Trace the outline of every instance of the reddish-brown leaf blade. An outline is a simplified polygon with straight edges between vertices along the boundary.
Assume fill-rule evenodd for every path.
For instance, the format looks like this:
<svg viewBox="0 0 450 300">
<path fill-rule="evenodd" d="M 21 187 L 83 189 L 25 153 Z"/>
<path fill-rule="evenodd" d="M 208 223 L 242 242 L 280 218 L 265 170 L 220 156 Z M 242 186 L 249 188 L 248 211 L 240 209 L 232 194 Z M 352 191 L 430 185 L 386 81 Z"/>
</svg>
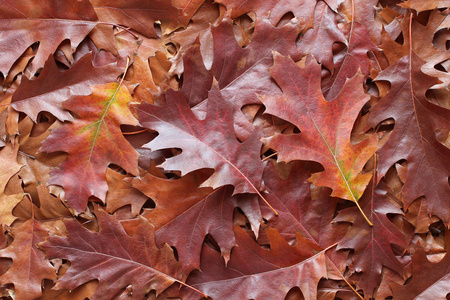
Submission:
<svg viewBox="0 0 450 300">
<path fill-rule="evenodd" d="M 314 17 L 314 8 L 316 4 L 316 0 L 304 0 L 298 1 L 295 6 L 288 0 L 280 0 L 282 1 L 274 0 L 251 1 L 243 0 L 218 0 L 217 2 L 226 6 L 227 10 L 231 10 L 231 17 L 236 18 L 244 14 L 251 12 L 256 13 L 258 19 L 263 19 L 268 14 L 269 19 L 275 26 L 287 12 L 292 12 L 303 25 L 308 28 L 312 26 Z"/>
<path fill-rule="evenodd" d="M 339 93 L 345 84 L 345 82 L 359 72 L 361 72 L 364 76 L 368 76 L 370 71 L 370 62 L 368 56 L 368 52 L 377 48 L 375 44 L 371 41 L 369 33 L 365 26 L 356 22 L 349 24 L 350 30 L 348 41 L 346 41 L 347 46 L 345 50 L 335 56 L 335 64 L 336 68 L 330 77 L 323 80 L 322 85 L 325 98 L 329 101 L 335 98 Z"/>
<path fill-rule="evenodd" d="M 243 193 L 259 193 L 264 163 L 259 159 L 261 143 L 257 139 L 256 132 L 244 142 L 240 143 L 235 136 L 233 128 L 233 110 L 230 103 L 224 100 L 217 86 L 215 84 L 209 94 L 208 103 L 208 110 L 206 119 L 200 120 L 195 116 L 184 98 L 179 92 L 168 91 L 166 104 L 162 107 L 146 104 L 142 105 L 138 112 L 141 124 L 145 127 L 156 131 L 160 134 L 144 147 L 154 150 L 173 148 L 182 148 L 182 153 L 174 157 L 168 158 L 161 166 L 168 170 L 179 170 L 184 174 L 203 168 L 211 168 L 215 170 L 214 174 L 201 185 L 216 188 L 230 184 L 235 187 L 234 194 Z"/>
<path fill-rule="evenodd" d="M 69 154 L 68 158 L 51 173 L 51 178 L 47 184 L 61 185 L 65 189 L 67 202 L 77 213 L 84 212 L 89 197 L 94 196 L 104 201 L 108 187 L 106 181 L 106 169 L 111 163 L 123 168 L 129 173 L 138 174 L 137 160 L 139 155 L 123 136 L 120 128 L 121 124 L 137 125 L 137 121 L 131 113 L 128 107 L 128 102 L 132 99 L 127 89 L 116 83 L 92 87 L 93 93 L 89 96 L 76 96 L 63 103 L 64 107 L 74 113 L 77 117 L 73 122 L 55 130 L 44 142 L 40 150 L 46 152 L 64 151 Z"/>
<path fill-rule="evenodd" d="M 78 61 L 68 70 L 63 72 L 59 71 L 52 56 L 49 57 L 44 66 L 43 70 L 37 79 L 31 80 L 23 78 L 20 85 L 14 93 L 12 99 L 12 105 L 16 110 L 24 112 L 36 123 L 38 114 L 43 111 L 49 112 L 62 121 L 71 119 L 70 113 L 62 108 L 61 103 L 74 95 L 88 95 L 92 92 L 89 86 L 103 84 L 115 81 L 122 71 L 113 65 L 109 65 L 97 68 L 92 65 L 91 54 L 87 54 Z"/>
<path fill-rule="evenodd" d="M 406 207 L 410 205 L 414 200 L 421 196 L 426 196 L 428 212 L 439 217 L 446 223 L 450 223 L 450 207 L 447 200 L 450 193 L 448 178 L 450 174 L 450 150 L 437 139 L 438 130 L 450 130 L 450 111 L 434 104 L 427 100 L 425 92 L 438 81 L 434 78 L 423 74 L 420 68 L 424 63 L 418 56 L 412 53 L 412 57 L 406 55 L 396 63 L 380 73 L 376 80 L 386 80 L 392 83 L 391 88 L 387 95 L 371 109 L 368 125 L 375 126 L 387 119 L 391 118 L 395 119 L 395 127 L 389 139 L 379 152 L 379 160 L 378 171 L 380 176 L 384 176 L 390 167 L 399 160 L 406 159 L 408 163 L 405 184 L 402 190 Z"/>
<path fill-rule="evenodd" d="M 207 74 L 200 72 L 195 75 L 203 74 L 208 76 L 196 79 L 204 84 L 210 81 L 212 77 L 216 78 L 225 101 L 229 101 L 232 105 L 234 110 L 234 127 L 239 140 L 245 140 L 255 128 L 243 115 L 241 109 L 244 105 L 256 103 L 261 104 L 256 93 L 261 93 L 267 95 L 280 95 L 279 87 L 274 83 L 267 70 L 273 63 L 272 54 L 274 50 L 284 55 L 290 55 L 298 59 L 300 55 L 295 42 L 301 29 L 298 23 L 289 23 L 281 27 L 275 27 L 266 19 L 257 20 L 250 44 L 246 48 L 241 48 L 234 37 L 232 21 L 225 18 L 220 24 L 211 28 L 214 50 L 211 71 Z M 206 114 L 207 108 L 207 101 L 203 101 L 193 108 L 196 115 L 203 119 Z M 204 94 L 204 91 L 198 91 L 203 85 L 195 87 L 196 93 L 190 95 Z M 194 75 L 185 72 L 185 76 Z M 202 60 L 198 56 L 195 61 Z"/>
<path fill-rule="evenodd" d="M 448 252 L 441 261 L 437 263 L 433 263 L 428 260 L 424 249 L 418 247 L 412 258 L 412 279 L 407 284 L 402 286 L 394 283 L 391 286 L 394 293 L 394 299 L 404 300 L 415 299 L 427 299 L 446 300 L 450 291 L 449 287 L 450 285 L 450 255 Z M 448 238 L 448 233 L 445 238 Z"/>
<path fill-rule="evenodd" d="M 24 195 L 20 193 L 19 194 L 7 195 L 5 193 L 5 189 L 10 178 L 16 174 L 22 168 L 22 164 L 18 163 L 17 158 L 17 153 L 20 145 L 16 142 L 14 146 L 10 143 L 6 144 L 0 152 L 0 224 L 11 225 L 16 218 L 12 213 L 14 208 L 22 199 Z"/>
<path fill-rule="evenodd" d="M 390 246 L 395 244 L 405 249 L 408 245 L 408 238 L 405 233 L 401 231 L 391 222 L 387 216 L 389 214 L 403 214 L 399 207 L 395 205 L 389 197 L 389 188 L 382 181 L 375 189 L 372 195 L 372 188 L 367 189 L 360 201 L 360 205 L 372 221 L 373 226 L 369 226 L 363 217 L 356 208 L 348 208 L 340 211 L 334 221 L 339 222 L 351 222 L 352 226 L 343 239 L 339 243 L 337 249 L 354 249 L 353 262 L 350 266 L 351 272 L 361 272 L 357 286 L 364 290 L 365 297 L 372 297 L 374 290 L 381 282 L 382 267 L 385 266 L 401 274 L 404 267 L 399 261 Z"/>
<path fill-rule="evenodd" d="M 301 52 L 313 55 L 316 60 L 332 72 L 334 68 L 332 48 L 333 44 L 337 42 L 346 43 L 346 39 L 344 35 L 337 26 L 337 15 L 324 2 L 319 1 L 315 9 L 314 20 L 314 27 L 306 32 L 300 44 Z"/>
<path fill-rule="evenodd" d="M 299 67 L 290 59 L 276 53 L 274 65 L 271 69 L 271 75 L 281 87 L 284 94 L 278 97 L 260 97 L 267 109 L 266 112 L 288 121 L 300 128 L 301 133 L 288 135 L 278 134 L 263 140 L 266 145 L 278 152 L 278 160 L 286 162 L 294 160 L 311 160 L 321 163 L 325 169 L 325 172 L 315 173 L 310 180 L 316 185 L 330 187 L 334 190 L 331 195 L 357 202 L 365 189 L 372 175 L 371 173 L 361 174 L 362 168 L 377 149 L 377 143 L 375 135 L 353 146 L 350 141 L 350 134 L 355 120 L 363 106 L 369 98 L 364 92 L 362 88 L 354 88 L 362 85 L 362 75 L 357 75 L 347 81 L 340 93 L 332 102 L 326 102 L 320 90 L 320 66 L 313 61 L 303 69 Z"/>
<path fill-rule="evenodd" d="M 180 264 L 175 260 L 171 248 L 167 245 L 160 249 L 156 247 L 154 239 L 154 227 L 146 220 L 141 218 L 134 234 L 129 236 L 115 217 L 109 215 L 104 211 L 97 209 L 95 213 L 99 223 L 100 229 L 97 233 L 86 229 L 75 219 L 66 220 L 65 223 L 68 233 L 67 237 L 52 236 L 38 246 L 44 249 L 48 257 L 66 259 L 71 262 L 70 268 L 58 281 L 57 286 L 71 290 L 91 280 L 100 280 L 92 299 L 112 299 L 127 286 L 131 284 L 133 296 L 139 299 L 143 298 L 146 293 L 153 289 L 159 293 L 178 280 Z"/>
<path fill-rule="evenodd" d="M 278 217 L 274 216 L 270 209 L 261 203 L 261 209 L 264 219 L 267 220 L 267 225 L 276 228 L 285 239 L 289 241 L 294 241 L 298 231 L 307 239 L 325 248 L 339 241 L 345 234 L 347 225 L 332 223 L 336 208 L 338 199 L 329 197 L 330 190 L 323 188 L 315 195 L 314 200 L 311 196 L 310 183 L 306 180 L 311 176 L 311 172 L 306 169 L 301 162 L 296 161 L 290 164 L 290 169 L 287 178 L 282 179 L 278 173 L 274 164 L 269 163 L 264 172 L 264 182 L 267 192 L 266 197 L 280 215 Z"/>
<path fill-rule="evenodd" d="M 33 73 L 43 66 L 48 56 L 54 53 L 63 40 L 70 39 L 73 51 L 89 33 L 95 25 L 95 22 L 52 19 L 2 19 L 0 22 L 0 31 L 3 33 L 0 38 L 0 52 L 5 54 L 0 57 L 0 72 L 6 76 L 14 63 L 25 51 L 29 47 L 34 43 L 39 42 L 39 49 L 31 64 L 30 68 Z"/>
<path fill-rule="evenodd" d="M 232 258 L 226 267 L 221 260 L 219 253 L 204 245 L 202 252 L 201 272 L 196 272 L 188 279 L 187 283 L 214 299 L 284 299 L 288 291 L 293 287 L 298 286 L 307 300 L 317 299 L 317 285 L 320 279 L 327 276 L 327 262 L 325 251 L 321 251 L 298 234 L 296 244 L 292 247 L 280 236 L 276 229 L 268 228 L 267 233 L 270 240 L 270 250 L 266 250 L 257 244 L 242 228 L 235 226 L 235 233 L 237 244 L 232 253 Z M 194 294 L 182 288 L 181 293 L 183 299 L 196 299 Z"/>
<path fill-rule="evenodd" d="M 43 241 L 48 235 L 47 230 L 38 222 L 33 219 L 27 221 L 20 226 L 12 229 L 11 233 L 15 239 L 7 248 L 0 250 L 0 257 L 5 258 L 11 258 L 13 261 L 12 267 L 4 274 L 0 277 L 2 284 L 14 284 L 15 296 L 18 299 L 34 299 L 42 295 L 41 287 L 43 279 L 48 279 L 52 280 L 56 279 L 56 271 L 45 256 L 44 252 L 37 248 L 37 244 Z"/>
</svg>

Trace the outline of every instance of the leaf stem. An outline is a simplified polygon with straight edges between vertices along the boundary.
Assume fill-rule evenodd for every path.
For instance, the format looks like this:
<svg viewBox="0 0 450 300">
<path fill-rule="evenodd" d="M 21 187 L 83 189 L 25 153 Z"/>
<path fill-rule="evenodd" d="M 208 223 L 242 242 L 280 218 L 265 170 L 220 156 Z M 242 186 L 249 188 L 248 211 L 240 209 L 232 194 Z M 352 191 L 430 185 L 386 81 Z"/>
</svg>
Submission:
<svg viewBox="0 0 450 300">
<path fill-rule="evenodd" d="M 261 160 L 263 161 L 263 162 L 274 156 L 278 154 L 278 152 L 274 152 L 276 153 L 273 153 Z"/>
<path fill-rule="evenodd" d="M 364 296 L 363 298 L 356 290 L 348 281 L 345 277 L 340 271 L 331 259 L 328 256 L 328 260 L 332 263 L 331 264 L 340 275 L 342 278 L 346 283 L 360 299 L 364 300 Z"/>
<path fill-rule="evenodd" d="M 131 135 L 140 133 L 145 132 L 151 130 L 149 129 L 145 129 L 141 130 L 132 132 L 124 132 L 121 134 L 126 135 Z"/>
<path fill-rule="evenodd" d="M 176 280 L 175 281 L 188 288 L 200 294 L 205 298 L 208 298 L 208 296 L 199 290 L 179 280 L 174 279 Z"/>
<path fill-rule="evenodd" d="M 355 203 L 363 216 L 367 222 L 372 228 L 373 226 L 373 224 L 367 217 L 358 203 L 358 201 L 355 201 Z"/>
<path fill-rule="evenodd" d="M 269 203 L 256 188 L 255 190 L 257 194 L 258 194 L 268 207 L 272 210 L 276 217 L 277 215 L 277 218 L 279 214 L 278 213 Z"/>
</svg>

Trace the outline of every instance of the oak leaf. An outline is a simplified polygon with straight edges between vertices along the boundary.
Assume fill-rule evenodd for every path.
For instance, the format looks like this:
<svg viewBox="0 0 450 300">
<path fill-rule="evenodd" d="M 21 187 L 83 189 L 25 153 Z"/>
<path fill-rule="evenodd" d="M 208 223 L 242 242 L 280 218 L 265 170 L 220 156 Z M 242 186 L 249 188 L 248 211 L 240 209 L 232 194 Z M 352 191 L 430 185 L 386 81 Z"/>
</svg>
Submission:
<svg viewBox="0 0 450 300">
<path fill-rule="evenodd" d="M 242 113 L 241 108 L 248 104 L 261 104 L 256 93 L 262 93 L 268 95 L 275 95 L 280 94 L 279 88 L 272 80 L 267 70 L 273 63 L 272 52 L 277 51 L 285 55 L 290 55 L 294 58 L 301 58 L 295 42 L 301 29 L 298 23 L 289 23 L 279 27 L 275 27 L 266 19 L 256 21 L 253 35 L 250 43 L 246 48 L 241 48 L 234 37 L 232 22 L 228 19 L 224 19 L 221 23 L 211 28 L 214 50 L 210 73 L 203 77 L 202 82 L 209 82 L 213 76 L 217 80 L 225 101 L 229 101 L 232 105 L 234 110 L 234 127 L 239 140 L 245 140 L 255 129 Z M 203 119 L 206 114 L 207 106 L 207 101 L 203 101 L 193 108 L 194 114 Z M 191 91 L 191 95 L 204 94 L 204 92 L 194 88 L 195 93 Z M 203 61 L 207 60 L 202 53 Z M 195 74 L 187 73 L 186 76 Z M 199 56 L 196 60 L 202 60 Z"/>
<path fill-rule="evenodd" d="M 69 0 L 65 1 L 51 0 L 42 1 L 38 0 L 2 0 L 0 7 L 0 17 L 3 19 L 9 18 L 16 19 L 62 19 L 77 20 L 96 21 L 97 17 L 93 8 L 89 1 L 90 0 Z"/>
<path fill-rule="evenodd" d="M 137 0 L 128 1 L 120 0 L 92 0 L 91 2 L 100 21 L 128 26 L 134 30 L 141 33 L 147 37 L 156 37 L 158 36 L 155 30 L 154 25 L 155 21 L 169 21 L 168 31 L 170 31 L 182 26 L 186 26 L 191 18 L 202 2 L 197 0 L 193 1 L 182 0 L 170 1 L 158 0 L 149 2 Z"/>
<path fill-rule="evenodd" d="M 37 248 L 37 243 L 42 242 L 48 235 L 47 231 L 43 225 L 31 218 L 19 227 L 15 227 L 11 231 L 14 240 L 7 248 L 0 250 L 0 257 L 5 258 L 11 258 L 13 261 L 12 267 L 4 274 L 0 278 L 3 284 L 14 284 L 15 292 L 16 299 L 35 299 L 41 295 L 41 284 L 44 279 L 48 279 L 52 280 L 56 279 L 56 271 L 45 256 L 44 252 Z"/>
<path fill-rule="evenodd" d="M 278 161 L 288 162 L 294 160 L 309 160 L 321 163 L 325 171 L 313 174 L 310 180 L 317 186 L 327 186 L 333 189 L 332 196 L 350 200 L 357 203 L 372 176 L 370 173 L 361 174 L 364 165 L 377 149 L 376 135 L 353 146 L 350 141 L 350 134 L 355 120 L 363 106 L 369 98 L 361 88 L 355 90 L 354 86 L 361 86 L 363 78 L 361 74 L 355 76 L 347 81 L 338 96 L 330 102 L 326 102 L 320 90 L 320 66 L 313 61 L 302 70 L 290 59 L 275 53 L 274 65 L 269 72 L 284 92 L 283 96 L 275 97 L 260 97 L 266 108 L 266 112 L 281 118 L 295 125 L 300 129 L 301 133 L 288 135 L 279 134 L 263 139 L 264 144 L 278 152 Z"/>
<path fill-rule="evenodd" d="M 319 1 L 316 6 L 314 14 L 314 27 L 306 32 L 301 41 L 300 46 L 301 51 L 312 55 L 324 66 L 331 71 L 334 69 L 332 48 L 333 44 L 339 42 L 346 43 L 346 39 L 344 35 L 337 26 L 337 21 L 338 17 L 324 2 Z"/>
<path fill-rule="evenodd" d="M 368 56 L 368 52 L 377 49 L 376 45 L 372 42 L 367 28 L 363 25 L 357 22 L 353 22 L 347 25 L 350 27 L 348 35 L 348 40 L 346 40 L 346 49 L 335 55 L 335 68 L 330 77 L 323 80 L 322 84 L 323 88 L 323 92 L 327 101 L 334 99 L 339 93 L 343 87 L 347 79 L 352 77 L 359 72 L 363 74 L 366 78 L 370 72 L 370 61 Z"/>
<path fill-rule="evenodd" d="M 427 10 L 433 10 L 437 8 L 446 8 L 450 7 L 450 0 L 430 0 L 426 1 L 416 0 L 408 0 L 399 4 L 399 6 L 416 10 L 417 12 L 421 12 Z"/>
<path fill-rule="evenodd" d="M 0 224 L 11 225 L 14 221 L 17 218 L 13 216 L 12 211 L 17 204 L 22 200 L 24 194 L 5 195 L 5 189 L 10 178 L 20 171 L 23 165 L 17 162 L 17 155 L 19 144 L 16 142 L 14 146 L 8 142 L 0 152 Z"/>
<path fill-rule="evenodd" d="M 235 233 L 237 244 L 232 253 L 232 258 L 226 266 L 221 262 L 220 254 L 206 245 L 203 245 L 201 267 L 201 272 L 197 271 L 191 275 L 186 283 L 214 299 L 284 299 L 288 291 L 292 288 L 298 286 L 302 292 L 305 299 L 310 300 L 317 299 L 317 285 L 320 279 L 327 276 L 327 259 L 324 251 L 310 243 L 297 233 L 296 244 L 291 246 L 280 236 L 276 229 L 270 228 L 266 229 L 270 242 L 270 250 L 264 249 L 254 241 L 244 229 L 235 225 Z M 194 299 L 195 295 L 183 288 L 180 295 L 184 299 Z"/>
<path fill-rule="evenodd" d="M 21 211 L 18 211 L 19 206 L 15 210 L 15 214 L 23 220 L 33 218 L 38 221 L 52 220 L 56 220 L 62 217 L 71 217 L 72 215 L 69 210 L 65 207 L 60 198 L 51 194 L 51 190 L 44 185 L 50 177 L 51 168 L 38 160 L 26 157 L 26 165 L 20 170 L 19 175 L 22 180 L 24 188 L 24 192 L 28 193 L 35 202 L 31 203 L 27 197 L 21 203 Z M 24 201 L 26 202 L 24 206 Z"/>
<path fill-rule="evenodd" d="M 239 207 L 247 214 L 249 221 L 258 233 L 260 216 L 256 196 L 242 195 L 231 196 L 234 188 L 228 186 L 213 190 L 209 188 L 197 188 L 201 183 L 208 178 L 209 174 L 204 172 L 192 172 L 176 180 L 171 180 L 157 177 L 151 174 L 147 174 L 141 180 L 133 179 L 133 185 L 152 199 L 156 205 L 155 209 L 143 214 L 156 228 L 155 236 L 158 246 L 166 242 L 177 249 L 179 260 L 183 266 L 184 273 L 188 274 L 194 269 L 198 269 L 200 262 L 200 254 L 205 237 L 210 234 L 217 243 L 226 262 L 230 259 L 230 252 L 235 243 L 233 231 L 233 216 L 235 208 Z"/>
<path fill-rule="evenodd" d="M 253 11 L 258 19 L 264 19 L 268 14 L 268 18 L 273 25 L 277 24 L 286 13 L 292 12 L 297 19 L 298 22 L 301 22 L 305 29 L 312 27 L 314 16 L 314 9 L 316 4 L 315 0 L 310 1 L 306 0 L 301 0 L 294 6 L 287 0 L 278 1 L 274 0 L 262 1 L 230 0 L 218 0 L 217 2 L 222 4 L 229 10 L 231 10 L 231 17 L 235 18 Z"/>
<path fill-rule="evenodd" d="M 94 196 L 104 201 L 108 188 L 105 175 L 107 167 L 111 164 L 118 165 L 130 173 L 138 174 L 137 160 L 139 155 L 123 136 L 120 128 L 121 124 L 138 125 L 137 121 L 128 108 L 128 104 L 132 99 L 127 89 L 116 82 L 92 87 L 93 93 L 88 96 L 75 96 L 64 102 L 63 107 L 75 114 L 76 120 L 55 130 L 51 134 L 43 143 L 40 151 L 49 152 L 63 151 L 69 153 L 68 158 L 51 173 L 51 178 L 46 184 L 59 185 L 65 189 L 67 203 L 79 214 L 85 210 L 89 197 Z M 80 178 L 84 178 L 82 182 L 78 182 Z"/>
<path fill-rule="evenodd" d="M 446 299 L 449 292 L 450 278 L 449 266 L 450 264 L 450 254 L 447 252 L 443 259 L 437 263 L 433 263 L 428 260 L 424 249 L 418 248 L 412 257 L 412 278 L 406 285 L 392 284 L 391 287 L 394 293 L 393 292 L 394 299 L 404 300 L 413 299 L 437 299 L 442 300 Z M 448 238 L 448 233 L 445 237 Z"/>
<path fill-rule="evenodd" d="M 95 22 L 87 21 L 75 21 L 63 19 L 0 19 L 0 29 L 3 33 L 0 39 L 0 52 L 5 54 L 0 57 L 0 72 L 6 76 L 16 60 L 22 55 L 28 47 L 39 41 L 39 48 L 34 58 L 29 67 L 33 75 L 39 68 L 43 67 L 44 63 L 48 56 L 54 53 L 63 40 L 70 39 L 72 52 L 89 33 L 95 25 Z"/>
<path fill-rule="evenodd" d="M 109 213 L 113 213 L 118 209 L 122 207 L 127 205 L 131 206 L 130 217 L 138 216 L 142 207 L 149 198 L 143 194 L 132 186 L 132 177 L 130 176 L 124 175 L 112 170 L 113 169 L 108 168 L 106 172 L 106 178 L 109 188 L 107 192 L 105 201 L 106 203 L 106 211 Z"/>
<path fill-rule="evenodd" d="M 347 229 L 347 225 L 332 222 L 338 202 L 338 198 L 333 198 L 329 196 L 330 190 L 326 188 L 316 188 L 313 196 L 311 190 L 310 183 L 306 180 L 311 176 L 311 172 L 299 161 L 295 161 L 288 165 L 282 164 L 269 163 L 265 169 L 263 178 L 265 186 L 267 192 L 266 197 L 280 215 L 275 217 L 267 206 L 261 203 L 261 210 L 263 218 L 268 222 L 264 226 L 269 226 L 277 229 L 282 236 L 288 241 L 293 241 L 298 231 L 308 240 L 324 248 L 325 248 L 339 241 L 345 234 Z M 281 178 L 279 173 L 282 173 L 285 178 Z M 277 173 L 277 169 L 282 171 Z"/>
<path fill-rule="evenodd" d="M 368 217 L 372 220 L 373 226 L 369 226 L 362 216 L 358 212 L 356 208 L 348 208 L 340 211 L 334 220 L 336 222 L 351 222 L 352 226 L 342 240 L 339 241 L 337 249 L 353 249 L 354 253 L 352 257 L 353 262 L 350 266 L 351 272 L 361 272 L 357 286 L 364 290 L 364 296 L 372 297 L 375 288 L 380 285 L 381 279 L 382 267 L 384 266 L 389 268 L 401 275 L 404 267 L 392 250 L 391 245 L 395 244 L 404 249 L 408 246 L 408 236 L 394 225 L 389 219 L 387 215 L 402 215 L 402 211 L 389 197 L 390 190 L 383 181 L 373 190 L 373 187 L 367 189 L 360 201 L 360 205 Z"/>
<path fill-rule="evenodd" d="M 384 176 L 390 167 L 395 163 L 406 158 L 408 163 L 404 186 L 402 190 L 406 208 L 420 196 L 425 196 L 427 200 L 428 213 L 436 215 L 448 224 L 450 220 L 450 207 L 447 200 L 450 193 L 450 187 L 448 181 L 450 166 L 450 150 L 437 139 L 437 132 L 443 129 L 450 130 L 450 111 L 428 101 L 425 94 L 428 89 L 436 83 L 437 79 L 424 74 L 420 69 L 424 62 L 413 52 L 409 55 L 405 56 L 377 76 L 375 80 L 379 81 L 384 80 L 391 82 L 391 87 L 387 95 L 371 108 L 368 124 L 375 127 L 383 121 L 393 117 L 395 121 L 395 126 L 388 140 L 378 152 L 379 158 L 378 171 L 380 176 Z M 422 180 L 427 177 L 431 180 Z"/>
<path fill-rule="evenodd" d="M 202 168 L 211 168 L 215 170 L 214 174 L 205 181 L 202 186 L 216 188 L 230 184 L 235 187 L 233 194 L 246 193 L 259 193 L 264 165 L 260 158 L 260 144 L 255 133 L 241 144 L 237 139 L 233 129 L 233 110 L 230 103 L 224 100 L 216 83 L 209 93 L 207 117 L 203 120 L 198 119 L 193 113 L 184 97 L 178 92 L 168 90 L 166 104 L 161 107 L 148 104 L 142 104 L 137 112 L 142 126 L 156 131 L 160 134 L 144 147 L 154 150 L 173 148 L 181 148 L 183 153 L 167 159 L 161 166 L 167 170 L 179 170 L 183 175 Z"/>
<path fill-rule="evenodd" d="M 84 228 L 76 219 L 64 220 L 68 233 L 68 237 L 51 236 L 43 243 L 39 244 L 40 248 L 44 249 L 48 257 L 52 259 L 57 258 L 68 259 L 71 263 L 70 269 L 57 282 L 57 287 L 72 290 L 84 283 L 93 280 L 100 280 L 92 299 L 112 299 L 127 286 L 131 284 L 133 296 L 141 300 L 147 292 L 153 289 L 160 293 L 175 282 L 179 282 L 179 276 L 180 264 L 175 260 L 172 249 L 167 245 L 160 249 L 156 247 L 154 239 L 154 227 L 146 220 L 141 218 L 134 234 L 128 235 L 116 218 L 97 208 L 95 214 L 98 220 L 100 229 L 97 233 Z"/>
<path fill-rule="evenodd" d="M 63 72 L 59 71 L 53 57 L 49 57 L 44 66 L 44 68 L 39 77 L 34 80 L 23 78 L 19 86 L 12 96 L 12 107 L 19 111 L 25 112 L 36 123 L 38 114 L 42 111 L 46 111 L 51 113 L 61 121 L 70 120 L 71 116 L 70 113 L 62 108 L 61 103 L 74 95 L 89 95 L 91 92 L 90 86 L 112 82 L 120 75 L 121 70 L 113 65 L 109 65 L 96 68 L 92 65 L 91 54 L 87 54 L 79 60 L 68 70 Z"/>
</svg>

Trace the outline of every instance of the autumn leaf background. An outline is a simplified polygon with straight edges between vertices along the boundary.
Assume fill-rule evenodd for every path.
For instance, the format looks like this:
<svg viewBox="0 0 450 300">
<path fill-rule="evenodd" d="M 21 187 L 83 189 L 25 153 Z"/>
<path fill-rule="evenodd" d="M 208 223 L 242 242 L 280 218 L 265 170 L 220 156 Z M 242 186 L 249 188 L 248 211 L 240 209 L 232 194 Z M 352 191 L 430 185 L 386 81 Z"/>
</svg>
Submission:
<svg viewBox="0 0 450 300">
<path fill-rule="evenodd" d="M 0 299 L 245 299 L 449 299 L 450 295 L 450 50 L 450 1 L 446 0 L 215 0 L 107 0 L 1 0 L 0 5 L 0 201 Z"/>
</svg>

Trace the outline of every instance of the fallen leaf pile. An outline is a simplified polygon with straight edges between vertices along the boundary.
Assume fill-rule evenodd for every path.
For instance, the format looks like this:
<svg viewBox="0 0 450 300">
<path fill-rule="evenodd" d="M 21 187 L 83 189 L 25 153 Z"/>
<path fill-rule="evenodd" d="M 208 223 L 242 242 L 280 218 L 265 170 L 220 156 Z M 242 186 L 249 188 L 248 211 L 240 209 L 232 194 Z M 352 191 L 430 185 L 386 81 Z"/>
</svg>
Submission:
<svg viewBox="0 0 450 300">
<path fill-rule="evenodd" d="M 450 13 L 450 0 L 151 0 L 1 0 L 0 11 L 0 206 L 0 299 L 203 299 L 396 299 L 449 299 L 450 295 Z"/>
</svg>

